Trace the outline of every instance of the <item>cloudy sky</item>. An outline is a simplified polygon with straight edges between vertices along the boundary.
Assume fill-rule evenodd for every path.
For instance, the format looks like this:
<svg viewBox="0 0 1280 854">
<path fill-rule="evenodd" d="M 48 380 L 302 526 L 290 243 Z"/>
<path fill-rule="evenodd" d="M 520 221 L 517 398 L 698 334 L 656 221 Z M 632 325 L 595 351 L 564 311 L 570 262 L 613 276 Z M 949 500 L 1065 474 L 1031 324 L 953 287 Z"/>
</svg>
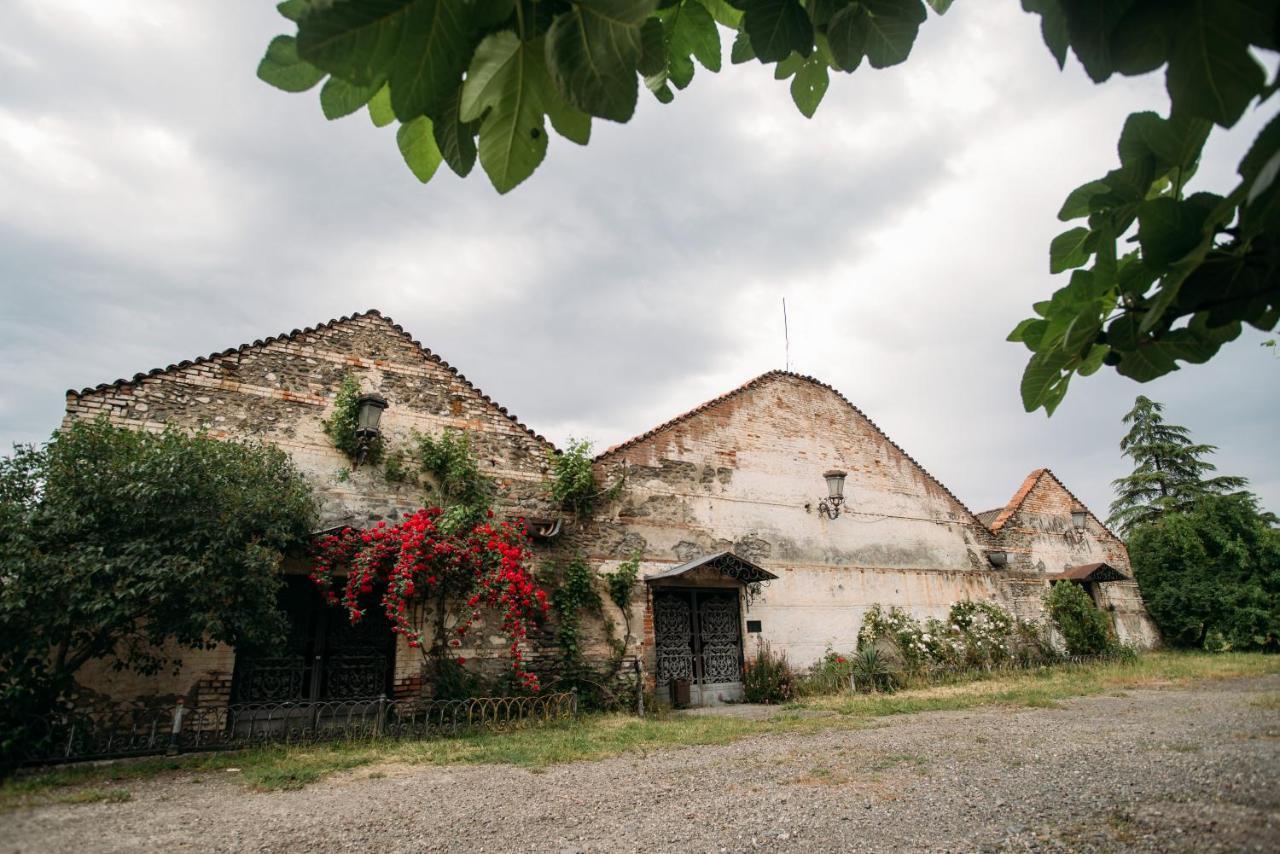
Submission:
<svg viewBox="0 0 1280 854">
<path fill-rule="evenodd" d="M 1054 418 L 1023 414 L 1017 392 L 1026 352 L 1002 339 L 1057 284 L 1047 271 L 1047 243 L 1063 226 L 1053 217 L 1067 191 L 1114 166 L 1114 142 L 1129 111 L 1168 106 L 1160 76 L 1091 85 L 1074 61 L 1060 73 L 1016 0 L 964 0 L 926 25 L 907 65 L 837 78 L 813 121 L 804 119 L 764 67 L 729 67 L 716 76 L 699 69 L 693 85 L 666 108 L 646 97 L 628 126 L 597 122 L 587 149 L 554 137 L 546 164 L 513 194 L 500 198 L 477 172 L 463 182 L 443 168 L 430 185 L 420 186 L 401 162 L 391 129 L 375 129 L 363 113 L 332 123 L 322 117 L 315 92 L 289 96 L 256 80 L 255 66 L 271 36 L 287 29 L 269 2 L 176 3 L 169 0 L 4 0 L 0 16 L 0 444 L 43 439 L 59 422 L 65 392 L 374 306 L 392 317 L 530 425 L 559 443 L 571 435 L 610 445 L 783 364 L 782 298 L 790 315 L 790 367 L 834 384 L 976 511 L 1004 504 L 1030 469 L 1047 465 L 1102 516 L 1113 478 L 1128 472 L 1117 448 L 1123 415 L 1139 391 L 1166 403 L 1169 417 L 1220 448 L 1219 469 L 1248 476 L 1268 507 L 1280 511 L 1280 363 L 1251 331 L 1212 362 L 1141 387 L 1108 373 L 1078 381 Z M 1196 186 L 1224 190 L 1260 119 L 1212 138 Z"/>
</svg>

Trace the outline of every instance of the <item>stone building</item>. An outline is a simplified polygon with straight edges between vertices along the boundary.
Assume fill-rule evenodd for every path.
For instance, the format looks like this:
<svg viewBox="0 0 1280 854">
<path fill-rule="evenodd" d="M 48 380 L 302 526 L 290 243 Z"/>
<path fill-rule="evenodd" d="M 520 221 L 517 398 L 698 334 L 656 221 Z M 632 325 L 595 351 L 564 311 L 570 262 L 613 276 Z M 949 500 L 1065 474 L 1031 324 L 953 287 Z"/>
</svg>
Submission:
<svg viewBox="0 0 1280 854">
<path fill-rule="evenodd" d="M 803 667 L 830 649 L 852 650 L 864 612 L 874 604 L 902 606 L 920 617 L 943 615 L 956 600 L 989 600 L 1032 619 L 1040 614 L 1040 597 L 1055 577 L 1082 584 L 1112 617 L 1119 638 L 1146 647 L 1158 641 L 1131 575 L 1125 546 L 1047 470 L 1033 471 L 1005 508 L 976 515 L 837 391 L 813 378 L 772 371 L 602 454 L 594 462 L 599 483 L 623 482 L 618 495 L 581 520 L 552 503 L 545 487 L 552 446 L 389 319 L 371 310 L 67 395 L 67 419 L 106 417 L 136 429 L 159 430 L 171 424 L 223 438 L 268 440 L 288 452 L 313 485 L 322 505 L 321 530 L 395 520 L 423 505 L 422 488 L 414 482 L 392 482 L 378 466 L 353 467 L 322 429 L 340 385 L 348 375 L 388 401 L 379 426 L 389 447 L 407 447 L 415 434 L 437 435 L 449 428 L 466 431 L 483 469 L 498 483 L 497 514 L 536 520 L 535 553 L 550 561 L 580 554 L 596 572 L 610 572 L 626 559 L 639 558 L 641 578 L 627 619 L 626 660 L 640 665 L 649 685 L 664 695 L 673 678 L 690 678 L 695 702 L 739 697 L 743 660 L 763 640 Z M 81 673 L 81 684 L 116 697 L 150 691 L 204 705 L 238 700 L 415 694 L 423 690 L 421 657 L 372 619 L 354 630 L 310 587 L 303 560 L 288 562 L 289 584 L 282 600 L 293 630 L 285 649 L 186 651 L 180 672 L 140 683 L 111 672 L 104 662 Z M 843 503 L 833 507 L 824 475 L 843 472 Z M 463 655 L 484 660 L 488 645 L 502 641 L 479 634 Z M 597 632 L 587 654 L 608 655 L 603 632 Z"/>
</svg>

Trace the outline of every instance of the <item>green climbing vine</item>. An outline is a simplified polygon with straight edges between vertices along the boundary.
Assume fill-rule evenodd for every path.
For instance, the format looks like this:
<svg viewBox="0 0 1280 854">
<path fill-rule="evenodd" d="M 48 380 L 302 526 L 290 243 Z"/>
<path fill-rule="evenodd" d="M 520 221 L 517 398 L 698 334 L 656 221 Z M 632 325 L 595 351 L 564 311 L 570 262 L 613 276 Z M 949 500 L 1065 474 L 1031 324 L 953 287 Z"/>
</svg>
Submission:
<svg viewBox="0 0 1280 854">
<path fill-rule="evenodd" d="M 458 530 L 468 523 L 474 524 L 480 521 L 489 509 L 494 492 L 493 481 L 481 471 L 472 451 L 470 440 L 466 434 L 458 430 L 446 429 L 440 437 L 417 436 L 417 458 L 421 471 L 430 477 L 433 495 L 444 511 L 440 524 L 445 530 Z"/>
<path fill-rule="evenodd" d="M 581 556 L 576 556 L 559 571 L 558 585 L 551 595 L 552 607 L 556 617 L 556 640 L 560 650 L 561 659 L 567 670 L 574 671 L 585 668 L 581 645 L 581 625 L 584 612 L 599 613 L 601 609 L 601 599 L 595 587 L 595 573 Z"/>
<path fill-rule="evenodd" d="M 631 700 L 623 694 L 629 689 L 616 683 L 627 648 L 626 640 L 618 638 L 614 621 L 605 613 L 599 587 L 601 579 L 581 555 L 576 555 L 565 564 L 545 566 L 542 577 L 555 580 L 550 597 L 551 608 L 555 621 L 555 641 L 559 651 L 556 665 L 558 690 L 576 689 L 585 707 L 614 708 L 630 704 Z M 583 653 L 583 619 L 591 615 L 601 621 L 606 642 L 613 653 L 601 668 L 591 667 Z M 606 591 L 611 601 L 617 602 L 623 586 L 615 574 L 605 577 Z M 634 586 L 635 570 L 632 570 L 627 595 L 622 601 L 629 601 L 629 588 Z M 629 624 L 628 609 L 623 608 L 624 617 Z M 623 569 L 622 573 L 624 580 L 628 571 Z"/>
<path fill-rule="evenodd" d="M 357 434 L 359 405 L 361 390 L 358 380 L 348 373 L 344 378 L 335 396 L 334 408 L 329 418 L 324 421 L 324 431 L 336 448 L 344 453 L 355 464 L 367 462 L 376 464 L 381 462 L 385 448 L 382 438 L 376 437 L 364 443 Z"/>
<path fill-rule="evenodd" d="M 631 610 L 630 605 L 637 581 L 639 572 L 640 554 L 636 553 L 633 557 L 619 565 L 605 580 L 609 598 L 620 611 L 624 620 L 625 632 L 624 646 L 632 638 Z"/>
<path fill-rule="evenodd" d="M 607 489 L 600 489 L 597 483 L 594 470 L 592 452 L 593 443 L 589 440 L 578 440 L 570 438 L 565 450 L 558 453 L 552 452 L 548 455 L 551 477 L 548 488 L 552 499 L 565 509 L 575 513 L 580 519 L 590 515 L 599 500 L 613 500 L 621 493 L 626 475 L 620 477 Z"/>
<path fill-rule="evenodd" d="M 385 480 L 389 483 L 397 484 L 417 481 L 417 474 L 410 465 L 409 454 L 404 448 L 396 448 L 386 452 L 383 464 L 383 472 Z"/>
</svg>

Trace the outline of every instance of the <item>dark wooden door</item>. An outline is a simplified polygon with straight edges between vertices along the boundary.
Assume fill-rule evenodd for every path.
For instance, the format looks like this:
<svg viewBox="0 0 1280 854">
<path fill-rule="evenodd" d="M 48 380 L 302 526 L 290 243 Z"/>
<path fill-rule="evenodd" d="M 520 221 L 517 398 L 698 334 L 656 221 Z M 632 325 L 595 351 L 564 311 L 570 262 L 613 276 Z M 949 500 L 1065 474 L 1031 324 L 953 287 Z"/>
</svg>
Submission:
<svg viewBox="0 0 1280 854">
<path fill-rule="evenodd" d="M 385 616 L 377 606 L 370 607 L 359 624 L 351 626 L 343 610 L 327 604 L 310 579 L 290 576 L 280 594 L 279 606 L 288 619 L 288 633 L 284 646 L 264 649 L 245 648 L 237 650 L 232 701 L 244 703 L 273 703 L 309 700 L 337 700 L 375 697 L 390 692 L 394 651 L 394 637 Z"/>
</svg>

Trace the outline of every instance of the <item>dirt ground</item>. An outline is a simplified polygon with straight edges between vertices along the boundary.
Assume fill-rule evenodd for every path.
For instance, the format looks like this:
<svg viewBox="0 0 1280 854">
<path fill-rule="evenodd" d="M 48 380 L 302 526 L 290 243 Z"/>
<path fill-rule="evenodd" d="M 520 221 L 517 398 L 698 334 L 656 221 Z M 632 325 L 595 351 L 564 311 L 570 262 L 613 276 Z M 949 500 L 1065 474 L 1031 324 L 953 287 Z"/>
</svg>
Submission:
<svg viewBox="0 0 1280 854">
<path fill-rule="evenodd" d="M 1056 708 L 929 713 L 881 719 L 868 730 L 763 736 L 723 746 L 688 748 L 557 766 L 538 772 L 506 766 L 365 767 L 294 792 L 255 793 L 236 783 L 232 774 L 172 777 L 128 784 L 133 796 L 128 802 L 47 806 L 0 815 L 0 852 L 249 851 L 624 851 L 637 850 L 734 851 L 755 848 L 813 850 L 1129 850 L 1198 851 L 1280 850 L 1280 676 L 1071 700 Z"/>
</svg>

